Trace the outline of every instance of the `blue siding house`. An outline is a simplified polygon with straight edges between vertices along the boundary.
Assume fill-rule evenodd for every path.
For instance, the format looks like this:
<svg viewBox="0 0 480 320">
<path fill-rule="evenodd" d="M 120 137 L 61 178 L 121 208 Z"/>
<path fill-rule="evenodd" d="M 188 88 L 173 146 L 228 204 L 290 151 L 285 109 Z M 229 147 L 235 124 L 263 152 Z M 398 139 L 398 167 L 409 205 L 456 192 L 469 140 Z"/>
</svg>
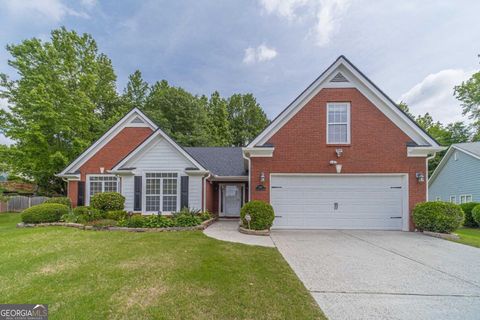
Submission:
<svg viewBox="0 0 480 320">
<path fill-rule="evenodd" d="M 430 201 L 438 200 L 457 203 L 473 202 L 480 202 L 480 142 L 473 142 L 471 143 L 463 143 L 455 144 L 450 147 L 438 166 L 428 181 L 428 193 Z"/>
</svg>

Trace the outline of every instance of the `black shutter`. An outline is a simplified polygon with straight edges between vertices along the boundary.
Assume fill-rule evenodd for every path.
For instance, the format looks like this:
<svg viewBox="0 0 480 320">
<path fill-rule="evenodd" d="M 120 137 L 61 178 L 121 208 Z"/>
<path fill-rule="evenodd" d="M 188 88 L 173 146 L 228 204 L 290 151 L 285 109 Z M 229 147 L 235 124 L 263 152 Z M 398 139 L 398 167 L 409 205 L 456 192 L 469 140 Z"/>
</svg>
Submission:
<svg viewBox="0 0 480 320">
<path fill-rule="evenodd" d="M 135 176 L 134 179 L 134 211 L 142 211 L 142 177 L 140 176 Z"/>
<path fill-rule="evenodd" d="M 189 177 L 187 176 L 181 176 L 181 199 L 180 203 L 181 209 L 184 208 L 188 208 L 189 204 L 188 205 L 188 201 L 189 191 L 188 193 L 189 185 Z"/>
<path fill-rule="evenodd" d="M 77 196 L 77 206 L 84 206 L 85 204 L 85 182 L 83 181 L 78 181 Z"/>
</svg>

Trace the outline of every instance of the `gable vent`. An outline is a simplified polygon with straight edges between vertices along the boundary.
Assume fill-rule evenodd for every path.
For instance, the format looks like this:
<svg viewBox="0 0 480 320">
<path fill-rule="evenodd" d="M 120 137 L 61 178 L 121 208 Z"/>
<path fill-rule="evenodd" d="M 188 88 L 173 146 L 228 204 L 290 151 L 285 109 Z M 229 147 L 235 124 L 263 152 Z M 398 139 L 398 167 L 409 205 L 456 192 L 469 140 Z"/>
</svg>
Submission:
<svg viewBox="0 0 480 320">
<path fill-rule="evenodd" d="M 332 78 L 330 82 L 349 82 L 340 72 L 338 73 Z"/>
<path fill-rule="evenodd" d="M 131 122 L 132 123 L 144 123 L 144 121 L 138 117 L 134 118 Z"/>
</svg>

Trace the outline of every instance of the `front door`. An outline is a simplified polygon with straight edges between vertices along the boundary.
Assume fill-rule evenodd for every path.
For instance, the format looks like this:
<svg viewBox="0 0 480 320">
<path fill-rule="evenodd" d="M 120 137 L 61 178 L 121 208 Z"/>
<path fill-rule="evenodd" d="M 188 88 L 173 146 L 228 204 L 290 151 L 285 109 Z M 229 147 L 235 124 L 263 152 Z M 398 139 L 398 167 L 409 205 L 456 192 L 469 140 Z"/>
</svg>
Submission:
<svg viewBox="0 0 480 320">
<path fill-rule="evenodd" d="M 228 217 L 236 217 L 240 216 L 240 211 L 242 203 L 242 186 L 236 184 L 228 185 L 222 185 L 222 190 L 223 216 Z"/>
</svg>

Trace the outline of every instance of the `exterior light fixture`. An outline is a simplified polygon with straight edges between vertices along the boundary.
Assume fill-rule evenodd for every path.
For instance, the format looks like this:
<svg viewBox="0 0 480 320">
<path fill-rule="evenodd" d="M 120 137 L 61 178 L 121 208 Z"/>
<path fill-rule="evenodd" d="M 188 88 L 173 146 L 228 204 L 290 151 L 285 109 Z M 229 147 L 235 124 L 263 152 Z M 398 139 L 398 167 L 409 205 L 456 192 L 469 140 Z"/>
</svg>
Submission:
<svg viewBox="0 0 480 320">
<path fill-rule="evenodd" d="M 416 175 L 417 180 L 419 183 L 423 183 L 425 181 L 425 177 L 421 172 L 417 172 Z"/>
<path fill-rule="evenodd" d="M 105 169 L 104 167 L 100 167 L 100 173 L 103 174 Z"/>
<path fill-rule="evenodd" d="M 265 176 L 264 172 L 261 172 L 260 175 L 260 182 L 263 183 L 265 182 Z"/>
<path fill-rule="evenodd" d="M 251 216 L 248 214 L 245 215 L 245 220 L 246 220 L 248 225 L 248 229 L 250 229 L 250 226 Z"/>
<path fill-rule="evenodd" d="M 335 149 L 335 150 L 337 157 L 337 158 L 341 157 L 343 153 L 343 149 L 339 148 Z"/>
</svg>

